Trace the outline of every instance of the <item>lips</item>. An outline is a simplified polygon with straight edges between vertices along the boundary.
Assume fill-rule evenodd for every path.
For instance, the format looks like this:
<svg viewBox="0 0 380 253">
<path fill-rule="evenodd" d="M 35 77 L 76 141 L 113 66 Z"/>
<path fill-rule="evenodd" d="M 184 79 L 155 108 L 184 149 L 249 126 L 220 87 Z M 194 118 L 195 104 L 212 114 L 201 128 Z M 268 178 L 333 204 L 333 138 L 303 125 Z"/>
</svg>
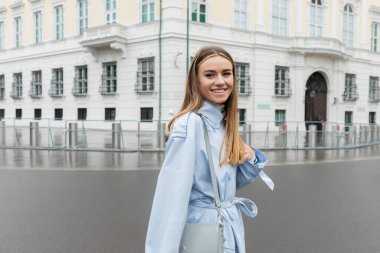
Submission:
<svg viewBox="0 0 380 253">
<path fill-rule="evenodd" d="M 223 93 L 228 89 L 222 88 L 224 89 L 212 89 L 210 90 L 214 93 Z"/>
</svg>

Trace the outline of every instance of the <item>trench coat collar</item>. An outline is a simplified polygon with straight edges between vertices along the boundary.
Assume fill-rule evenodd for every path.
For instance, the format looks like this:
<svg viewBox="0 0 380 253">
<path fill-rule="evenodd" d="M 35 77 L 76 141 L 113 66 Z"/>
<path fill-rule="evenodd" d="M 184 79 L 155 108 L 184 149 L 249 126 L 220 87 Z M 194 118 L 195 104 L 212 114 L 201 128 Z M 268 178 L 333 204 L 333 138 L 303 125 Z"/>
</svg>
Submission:
<svg viewBox="0 0 380 253">
<path fill-rule="evenodd" d="M 225 115 L 224 112 L 224 105 L 218 105 L 213 103 L 206 100 L 204 100 L 203 104 L 199 111 L 201 113 L 207 118 L 207 122 L 212 128 L 216 129 L 220 128 L 221 125 Z"/>
</svg>

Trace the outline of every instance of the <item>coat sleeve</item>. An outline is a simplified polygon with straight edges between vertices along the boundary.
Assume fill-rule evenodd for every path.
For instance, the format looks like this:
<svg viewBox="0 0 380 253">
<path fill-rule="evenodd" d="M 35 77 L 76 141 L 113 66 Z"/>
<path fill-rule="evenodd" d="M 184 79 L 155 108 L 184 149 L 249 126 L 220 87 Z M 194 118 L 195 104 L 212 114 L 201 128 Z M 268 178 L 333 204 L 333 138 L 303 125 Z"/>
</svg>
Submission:
<svg viewBox="0 0 380 253">
<path fill-rule="evenodd" d="M 245 186 L 254 181 L 254 180 L 259 174 L 262 170 L 268 161 L 268 159 L 264 153 L 257 149 L 255 149 L 255 157 L 252 158 L 254 159 L 249 160 L 242 164 L 238 165 L 237 169 L 236 184 L 236 189 L 240 189 Z"/>
<path fill-rule="evenodd" d="M 158 179 L 154 198 L 149 222 L 145 246 L 145 253 L 178 253 L 180 241 L 187 218 L 188 207 L 193 181 L 195 158 L 195 148 L 194 141 L 182 131 L 176 132 L 174 129 L 167 143 L 166 155 Z"/>
</svg>

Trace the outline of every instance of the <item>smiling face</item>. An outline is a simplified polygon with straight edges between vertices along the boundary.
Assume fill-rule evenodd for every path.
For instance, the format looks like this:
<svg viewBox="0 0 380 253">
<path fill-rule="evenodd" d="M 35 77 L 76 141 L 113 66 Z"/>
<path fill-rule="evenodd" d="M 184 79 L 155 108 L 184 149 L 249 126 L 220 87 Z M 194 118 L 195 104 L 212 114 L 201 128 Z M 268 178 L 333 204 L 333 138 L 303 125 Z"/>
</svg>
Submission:
<svg viewBox="0 0 380 253">
<path fill-rule="evenodd" d="M 233 68 L 232 64 L 229 60 L 222 56 L 218 55 L 215 55 L 205 59 L 199 66 L 197 74 L 198 80 L 198 86 L 200 93 L 204 99 L 219 105 L 224 104 L 232 93 L 234 83 Z"/>
</svg>

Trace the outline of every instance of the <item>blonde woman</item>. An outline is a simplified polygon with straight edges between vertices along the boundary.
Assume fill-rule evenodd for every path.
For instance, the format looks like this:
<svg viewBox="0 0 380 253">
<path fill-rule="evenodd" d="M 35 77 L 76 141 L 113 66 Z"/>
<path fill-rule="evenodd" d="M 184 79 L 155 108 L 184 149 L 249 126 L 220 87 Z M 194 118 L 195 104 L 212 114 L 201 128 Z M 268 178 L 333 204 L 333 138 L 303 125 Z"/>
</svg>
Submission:
<svg viewBox="0 0 380 253">
<path fill-rule="evenodd" d="M 273 183 L 262 170 L 267 162 L 267 157 L 261 152 L 246 145 L 239 136 L 238 131 L 236 74 L 234 61 L 228 52 L 221 48 L 212 46 L 200 49 L 192 61 L 187 80 L 185 97 L 179 113 L 169 122 L 168 127 L 171 133 L 167 143 L 165 160 L 161 169 L 153 202 L 147 235 L 145 249 L 145 253 L 178 253 L 183 230 L 186 223 L 199 223 L 208 224 L 217 223 L 217 211 L 214 204 L 214 197 L 204 136 L 203 123 L 199 113 L 203 115 L 210 138 L 211 148 L 219 192 L 222 203 L 222 213 L 224 229 L 224 253 L 245 253 L 244 229 L 241 211 L 250 217 L 254 217 L 257 212 L 256 206 L 251 200 L 235 197 L 236 191 L 250 183 L 259 175 L 269 187 L 273 190 Z"/>
</svg>

